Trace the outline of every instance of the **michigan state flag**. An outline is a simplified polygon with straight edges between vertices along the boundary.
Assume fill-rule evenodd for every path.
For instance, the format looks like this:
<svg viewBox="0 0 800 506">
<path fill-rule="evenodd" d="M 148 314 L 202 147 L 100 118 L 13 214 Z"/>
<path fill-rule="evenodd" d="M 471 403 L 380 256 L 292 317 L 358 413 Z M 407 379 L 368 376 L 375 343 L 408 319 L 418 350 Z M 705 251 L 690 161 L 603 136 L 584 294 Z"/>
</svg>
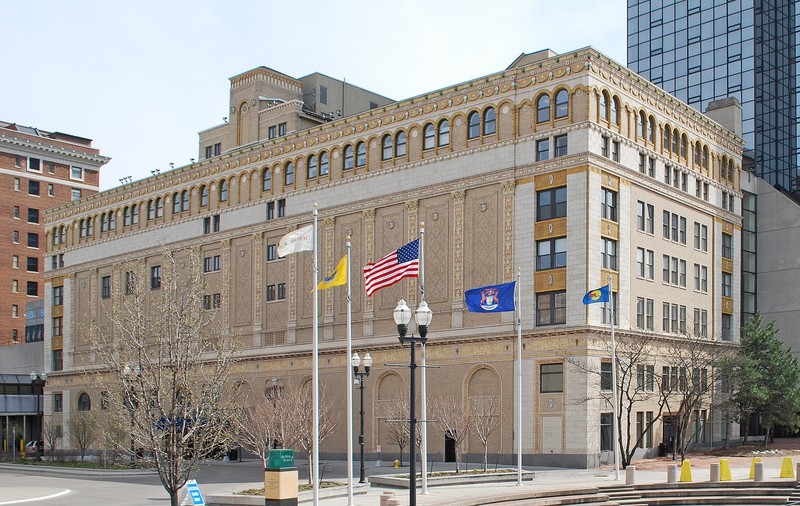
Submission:
<svg viewBox="0 0 800 506">
<path fill-rule="evenodd" d="M 515 291 L 516 281 L 510 283 L 486 286 L 470 289 L 465 292 L 465 301 L 467 308 L 470 312 L 506 312 L 515 310 Z"/>
</svg>

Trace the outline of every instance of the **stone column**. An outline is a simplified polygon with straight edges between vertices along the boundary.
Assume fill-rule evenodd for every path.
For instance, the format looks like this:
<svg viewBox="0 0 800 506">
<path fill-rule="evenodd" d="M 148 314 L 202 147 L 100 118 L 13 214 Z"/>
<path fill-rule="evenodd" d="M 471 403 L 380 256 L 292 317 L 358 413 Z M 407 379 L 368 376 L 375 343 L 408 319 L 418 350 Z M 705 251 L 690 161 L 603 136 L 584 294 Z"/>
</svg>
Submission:
<svg viewBox="0 0 800 506">
<path fill-rule="evenodd" d="M 418 200 L 406 201 L 408 220 L 408 243 L 419 237 L 418 222 Z M 408 303 L 409 307 L 415 307 L 419 296 L 419 285 L 417 279 L 408 279 L 409 283 L 410 293 L 408 293 Z"/>
<path fill-rule="evenodd" d="M 463 298 L 463 258 L 464 236 L 464 211 L 465 191 L 459 190 L 451 194 L 452 198 L 453 214 L 453 257 L 452 280 L 453 292 L 451 302 L 451 327 L 460 329 L 463 325 L 463 311 L 464 307 Z"/>
<path fill-rule="evenodd" d="M 263 330 L 262 320 L 263 310 L 263 297 L 264 291 L 263 278 L 264 274 L 263 269 L 264 232 L 257 232 L 252 234 L 253 248 L 254 275 L 253 286 L 254 317 L 252 341 L 254 348 L 259 348 L 263 346 L 263 338 L 262 334 Z"/>
<path fill-rule="evenodd" d="M 365 231 L 364 251 L 365 259 L 364 264 L 374 261 L 374 240 L 375 218 L 375 209 L 363 210 L 363 215 Z M 364 303 L 362 334 L 364 337 L 373 335 L 374 302 L 371 297 L 366 297 Z"/>
<path fill-rule="evenodd" d="M 335 266 L 334 251 L 335 225 L 335 217 L 328 217 L 323 219 L 324 230 L 325 256 L 320 265 L 320 280 L 332 272 Z M 334 340 L 334 310 L 333 289 L 327 289 L 322 292 L 324 309 L 322 320 L 323 329 L 322 340 Z"/>
</svg>

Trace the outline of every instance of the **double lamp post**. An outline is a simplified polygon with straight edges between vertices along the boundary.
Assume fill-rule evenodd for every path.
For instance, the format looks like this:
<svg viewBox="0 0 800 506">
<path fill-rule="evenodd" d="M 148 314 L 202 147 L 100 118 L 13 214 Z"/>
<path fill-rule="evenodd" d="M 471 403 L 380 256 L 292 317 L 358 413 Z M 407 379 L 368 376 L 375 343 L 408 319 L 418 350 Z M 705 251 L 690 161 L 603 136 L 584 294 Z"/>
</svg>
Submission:
<svg viewBox="0 0 800 506">
<path fill-rule="evenodd" d="M 373 361 L 371 355 L 367 352 L 364 357 L 363 361 L 364 369 L 360 371 L 360 366 L 362 361 L 357 352 L 354 352 L 351 359 L 351 364 L 353 369 L 353 373 L 358 385 L 360 392 L 360 432 L 359 436 L 360 456 L 360 478 L 359 483 L 365 483 L 364 446 L 364 380 L 370 373 L 370 369 Z"/>
</svg>

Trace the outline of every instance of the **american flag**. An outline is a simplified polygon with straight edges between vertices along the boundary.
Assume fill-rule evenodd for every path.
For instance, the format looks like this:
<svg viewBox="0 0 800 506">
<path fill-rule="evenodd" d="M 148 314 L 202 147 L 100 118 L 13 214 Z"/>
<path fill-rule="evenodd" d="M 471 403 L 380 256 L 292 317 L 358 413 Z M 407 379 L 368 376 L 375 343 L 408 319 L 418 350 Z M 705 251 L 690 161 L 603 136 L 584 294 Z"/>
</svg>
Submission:
<svg viewBox="0 0 800 506">
<path fill-rule="evenodd" d="M 418 238 L 385 256 L 375 263 L 369 263 L 364 267 L 365 285 L 367 295 L 371 296 L 375 291 L 393 284 L 404 278 L 414 277 L 418 277 L 419 273 L 419 240 Z"/>
</svg>

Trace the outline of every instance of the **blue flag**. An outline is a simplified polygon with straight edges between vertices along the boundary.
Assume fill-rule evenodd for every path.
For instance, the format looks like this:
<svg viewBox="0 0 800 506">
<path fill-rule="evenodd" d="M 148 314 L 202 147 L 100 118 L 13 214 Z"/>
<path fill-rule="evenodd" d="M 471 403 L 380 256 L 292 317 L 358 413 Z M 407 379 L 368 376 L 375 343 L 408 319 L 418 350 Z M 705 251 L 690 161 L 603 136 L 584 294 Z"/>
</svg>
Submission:
<svg viewBox="0 0 800 506">
<path fill-rule="evenodd" d="M 608 302 L 610 299 L 610 288 L 608 284 L 604 286 L 590 291 L 586 293 L 583 299 L 583 304 L 587 304 L 603 302 Z"/>
<path fill-rule="evenodd" d="M 465 292 L 465 301 L 467 308 L 470 312 L 506 312 L 515 310 L 515 289 L 516 281 L 504 284 L 486 286 L 470 289 Z"/>
</svg>

